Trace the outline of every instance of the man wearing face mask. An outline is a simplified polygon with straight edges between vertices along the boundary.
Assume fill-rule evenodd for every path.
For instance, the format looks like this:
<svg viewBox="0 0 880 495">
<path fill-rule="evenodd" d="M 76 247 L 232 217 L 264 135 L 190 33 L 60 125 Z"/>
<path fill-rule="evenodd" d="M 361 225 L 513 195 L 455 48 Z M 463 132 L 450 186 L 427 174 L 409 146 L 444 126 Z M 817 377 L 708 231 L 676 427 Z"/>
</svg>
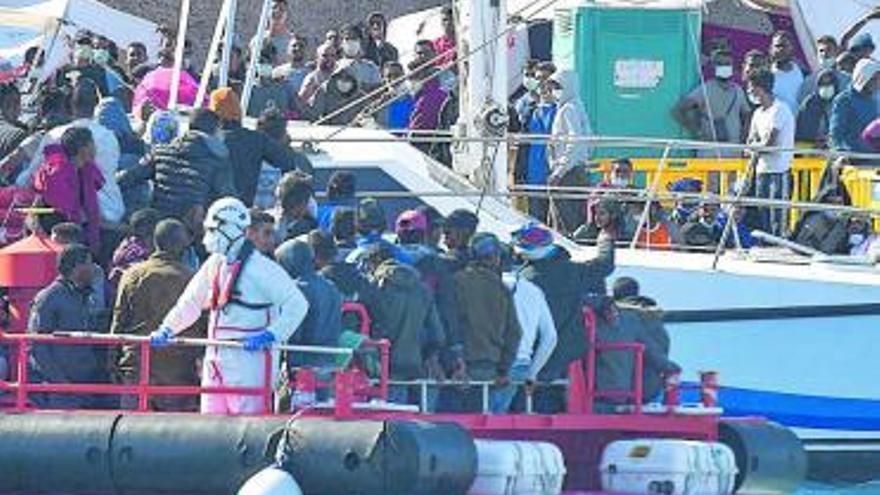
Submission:
<svg viewBox="0 0 880 495">
<path fill-rule="evenodd" d="M 266 377 L 263 352 L 271 348 L 273 344 L 286 342 L 302 323 L 308 311 L 308 302 L 288 274 L 276 263 L 257 251 L 246 237 L 246 231 L 251 221 L 247 207 L 236 198 L 226 197 L 218 200 L 209 208 L 204 220 L 205 236 L 203 242 L 211 255 L 191 280 L 176 304 L 166 316 L 160 328 L 151 334 L 152 345 L 159 347 L 173 342 L 175 336 L 194 324 L 204 310 L 209 310 L 208 337 L 213 340 L 235 341 L 243 344 L 243 349 L 206 347 L 202 370 L 202 387 L 262 387 L 268 382 L 274 384 L 275 376 Z M 209 414 L 257 414 L 269 412 L 261 397 L 229 394 L 204 394 L 201 398 L 201 412 Z M 273 376 L 277 370 L 278 354 L 273 351 Z"/>
<path fill-rule="evenodd" d="M 336 68 L 337 61 L 336 50 L 332 44 L 325 43 L 317 48 L 317 53 L 316 68 L 306 76 L 299 91 L 299 96 L 302 101 L 310 105 L 313 104 L 313 97 L 318 90 L 333 74 Z"/>
<path fill-rule="evenodd" d="M 880 63 L 871 59 L 862 59 L 855 66 L 852 84 L 833 100 L 830 121 L 831 147 L 836 150 L 860 153 L 870 153 L 874 152 L 873 148 L 861 138 L 861 133 L 878 115 L 875 99 L 878 83 L 878 72 L 880 72 Z"/>
<path fill-rule="evenodd" d="M 356 26 L 345 26 L 342 30 L 342 42 L 341 46 L 343 57 L 339 63 L 339 68 L 348 70 L 349 73 L 353 75 L 362 89 L 369 91 L 377 87 L 381 84 L 381 75 L 378 66 L 370 60 L 364 57 L 363 34 L 360 28 Z"/>
<path fill-rule="evenodd" d="M 349 104 L 362 98 L 365 94 L 355 76 L 347 69 L 340 69 L 335 72 L 328 81 L 323 84 L 315 94 L 310 110 L 315 117 L 325 117 L 336 113 L 338 109 L 346 108 L 346 110 L 326 122 L 331 125 L 345 125 L 353 122 L 356 117 L 360 115 L 367 102 L 364 101 L 352 107 Z"/>
<path fill-rule="evenodd" d="M 818 81 L 820 74 L 826 71 L 831 71 L 835 79 L 835 86 L 842 89 L 848 86 L 852 79 L 846 74 L 836 69 L 836 64 L 840 51 L 836 40 L 833 36 L 828 35 L 818 38 L 816 42 L 817 52 L 817 58 L 820 65 L 820 69 L 806 77 L 799 92 L 798 101 L 802 106 L 806 99 L 817 91 L 819 87 Z"/>
<path fill-rule="evenodd" d="M 797 115 L 798 107 L 798 95 L 804 80 L 804 74 L 801 68 L 794 59 L 794 46 L 788 34 L 780 31 L 775 33 L 771 39 L 770 54 L 773 63 L 771 69 L 774 76 L 774 83 L 773 92 L 775 96 L 783 101 L 789 108 L 793 115 Z"/>
<path fill-rule="evenodd" d="M 78 36 L 72 48 L 72 63 L 61 68 L 55 75 L 54 79 L 56 88 L 69 89 L 73 87 L 80 78 L 91 80 L 98 88 L 101 96 L 109 96 L 107 73 L 102 67 L 94 63 L 94 51 L 92 47 L 92 39 L 88 34 Z"/>
<path fill-rule="evenodd" d="M 673 108 L 672 115 L 686 130 L 701 141 L 725 143 L 740 143 L 744 142 L 745 126 L 751 112 L 745 93 L 740 85 L 734 81 L 733 58 L 729 51 L 719 50 L 713 53 L 713 60 L 715 77 L 696 87 Z M 702 150 L 698 153 L 703 156 L 716 156 L 720 153 L 724 156 L 739 156 L 736 151 L 722 151 Z"/>
<path fill-rule="evenodd" d="M 842 87 L 838 84 L 838 80 L 833 69 L 824 69 L 817 73 L 816 82 L 816 88 L 801 104 L 797 120 L 796 141 L 820 149 L 827 148 L 829 135 L 832 104 L 834 99 Z"/>
</svg>

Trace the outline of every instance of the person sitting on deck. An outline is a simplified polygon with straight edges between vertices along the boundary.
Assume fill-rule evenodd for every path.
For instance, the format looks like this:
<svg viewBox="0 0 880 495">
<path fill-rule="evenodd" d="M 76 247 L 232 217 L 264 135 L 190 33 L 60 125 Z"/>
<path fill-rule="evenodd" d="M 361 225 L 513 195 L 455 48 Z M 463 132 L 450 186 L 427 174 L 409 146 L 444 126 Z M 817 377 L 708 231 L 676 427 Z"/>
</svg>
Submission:
<svg viewBox="0 0 880 495">
<path fill-rule="evenodd" d="M 696 212 L 694 212 L 688 220 L 682 227 L 680 233 L 682 243 L 686 246 L 691 247 L 706 248 L 716 246 L 723 235 L 724 225 L 719 222 L 718 217 L 718 204 L 706 201 L 701 203 Z"/>
<path fill-rule="evenodd" d="M 614 302 L 623 318 L 623 322 L 629 322 L 629 314 L 637 316 L 641 323 L 635 327 L 639 330 L 635 335 L 635 341 L 641 343 L 645 346 L 643 377 L 643 401 L 647 403 L 657 398 L 664 385 L 665 377 L 681 372 L 681 367 L 669 359 L 670 347 L 670 338 L 663 324 L 663 313 L 654 300 L 640 294 L 640 288 L 638 283 L 635 279 L 628 277 L 620 277 L 614 281 L 612 295 Z"/>
<path fill-rule="evenodd" d="M 134 265 L 122 275 L 113 312 L 113 320 L 110 333 L 114 335 L 130 334 L 147 335 L 161 324 L 162 318 L 176 303 L 194 272 L 181 261 L 184 253 L 191 241 L 187 228 L 181 221 L 166 218 L 155 226 L 155 235 L 151 235 L 155 251 L 146 261 Z M 150 385 L 199 385 L 196 362 L 201 352 L 197 347 L 174 347 L 151 351 Z M 135 385 L 138 381 L 140 368 L 137 346 L 126 346 L 113 364 L 122 383 Z M 193 396 L 156 395 L 149 400 L 150 409 L 157 411 L 198 411 L 198 398 Z M 205 321 L 200 321 L 186 331 L 185 336 L 205 336 Z M 120 403 L 123 408 L 130 409 L 136 407 L 136 398 L 132 396 L 123 396 Z"/>
<path fill-rule="evenodd" d="M 88 249 L 80 244 L 72 244 L 65 247 L 57 257 L 58 278 L 35 296 L 28 322 L 28 332 L 35 334 L 49 334 L 60 331 L 94 331 L 94 324 L 90 310 L 89 298 L 94 274 L 92 257 Z M 101 346 L 41 344 L 33 346 L 29 360 L 35 382 L 40 383 L 70 384 L 107 383 L 108 379 L 102 358 L 105 349 Z M 32 396 L 33 402 L 42 407 L 52 409 L 80 409 L 101 407 L 105 402 L 102 398 L 87 394 L 46 393 Z"/>
</svg>

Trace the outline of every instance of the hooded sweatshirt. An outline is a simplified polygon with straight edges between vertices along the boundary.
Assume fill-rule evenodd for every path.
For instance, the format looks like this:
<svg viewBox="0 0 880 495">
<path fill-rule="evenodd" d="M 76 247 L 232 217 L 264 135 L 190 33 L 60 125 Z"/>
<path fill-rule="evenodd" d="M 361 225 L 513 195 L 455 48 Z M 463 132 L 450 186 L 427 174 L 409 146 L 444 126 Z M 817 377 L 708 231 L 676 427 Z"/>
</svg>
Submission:
<svg viewBox="0 0 880 495">
<path fill-rule="evenodd" d="M 120 154 L 118 170 L 127 170 L 137 166 L 140 160 L 146 154 L 146 147 L 144 143 L 134 132 L 120 100 L 115 97 L 108 97 L 102 99 L 95 111 L 95 116 L 98 123 L 113 132 L 119 144 Z M 149 187 L 144 183 L 121 191 L 127 212 L 132 212 L 147 206 L 149 202 Z"/>
<path fill-rule="evenodd" d="M 324 118 L 336 113 L 340 109 L 347 106 L 354 101 L 362 98 L 365 94 L 354 75 L 345 69 L 337 69 L 319 88 L 315 93 L 311 105 L 311 112 L 316 117 Z M 351 123 L 361 112 L 368 102 L 364 101 L 327 120 L 328 125 L 343 125 Z M 343 77 L 343 74 L 347 74 L 354 78 L 355 88 L 348 94 L 341 93 L 337 86 L 337 80 Z"/>
<path fill-rule="evenodd" d="M 422 283 L 418 270 L 394 260 L 388 260 L 377 267 L 372 275 L 377 287 L 374 301 L 368 303 L 368 308 L 373 318 L 373 338 L 387 338 L 391 343 L 391 377 L 395 379 L 414 379 L 423 377 L 423 362 L 432 354 L 440 350 L 446 343 L 446 335 L 440 321 L 433 299 Z"/>
<path fill-rule="evenodd" d="M 278 262 L 296 282 L 309 304 L 308 312 L 300 328 L 290 340 L 290 344 L 301 345 L 337 346 L 342 327 L 341 316 L 342 296 L 333 283 L 315 271 L 313 250 L 307 242 L 300 240 L 289 240 L 280 245 L 275 253 Z M 320 365 L 332 362 L 332 356 L 294 354 L 293 363 L 300 364 Z"/>
<path fill-rule="evenodd" d="M 61 145 L 53 144 L 44 148 L 44 160 L 34 176 L 34 189 L 41 194 L 44 201 L 68 221 L 84 227 L 88 245 L 93 253 L 99 253 L 99 243 L 100 213 L 98 199 L 98 192 L 105 183 L 101 172 L 94 163 L 87 163 L 79 171 L 66 155 Z"/>
<path fill-rule="evenodd" d="M 565 71 L 560 74 L 559 78 L 562 88 L 562 96 L 559 101 L 555 119 L 552 128 L 552 137 L 557 138 L 583 138 L 592 134 L 587 113 L 585 107 L 578 94 L 579 85 L 576 74 L 572 71 Z M 549 160 L 551 170 L 579 165 L 587 161 L 591 151 L 588 143 L 581 141 L 569 143 L 559 142 L 552 143 L 549 147 Z"/>
</svg>

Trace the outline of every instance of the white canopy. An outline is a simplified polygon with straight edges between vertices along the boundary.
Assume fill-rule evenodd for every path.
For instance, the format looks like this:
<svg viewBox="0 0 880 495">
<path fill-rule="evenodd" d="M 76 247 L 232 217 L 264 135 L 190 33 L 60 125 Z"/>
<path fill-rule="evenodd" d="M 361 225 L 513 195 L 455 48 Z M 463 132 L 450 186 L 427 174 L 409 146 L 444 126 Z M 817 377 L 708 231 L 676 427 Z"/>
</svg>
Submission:
<svg viewBox="0 0 880 495">
<path fill-rule="evenodd" d="M 17 62 L 28 47 L 41 45 L 47 52 L 44 75 L 50 73 L 68 59 L 69 48 L 67 40 L 73 37 L 77 31 L 86 30 L 105 36 L 121 47 L 135 41 L 144 42 L 152 59 L 160 47 L 160 37 L 156 30 L 157 24 L 109 7 L 95 0 L 3 0 L 0 10 L 0 58 Z"/>
</svg>

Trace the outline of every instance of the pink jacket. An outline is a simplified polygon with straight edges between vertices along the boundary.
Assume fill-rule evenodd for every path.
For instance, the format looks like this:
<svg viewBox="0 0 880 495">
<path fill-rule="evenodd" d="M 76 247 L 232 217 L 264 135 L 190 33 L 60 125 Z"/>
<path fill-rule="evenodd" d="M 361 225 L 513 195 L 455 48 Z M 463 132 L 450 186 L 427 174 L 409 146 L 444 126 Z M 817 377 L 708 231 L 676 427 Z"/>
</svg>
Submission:
<svg viewBox="0 0 880 495">
<path fill-rule="evenodd" d="M 100 213 L 98 202 L 98 192 L 104 184 L 104 179 L 99 168 L 93 163 L 89 163 L 79 170 L 70 162 L 61 145 L 47 145 L 44 151 L 44 160 L 36 172 L 34 179 L 34 188 L 42 197 L 44 202 L 68 221 L 82 225 L 86 235 L 86 242 L 94 254 L 99 248 Z"/>
</svg>

